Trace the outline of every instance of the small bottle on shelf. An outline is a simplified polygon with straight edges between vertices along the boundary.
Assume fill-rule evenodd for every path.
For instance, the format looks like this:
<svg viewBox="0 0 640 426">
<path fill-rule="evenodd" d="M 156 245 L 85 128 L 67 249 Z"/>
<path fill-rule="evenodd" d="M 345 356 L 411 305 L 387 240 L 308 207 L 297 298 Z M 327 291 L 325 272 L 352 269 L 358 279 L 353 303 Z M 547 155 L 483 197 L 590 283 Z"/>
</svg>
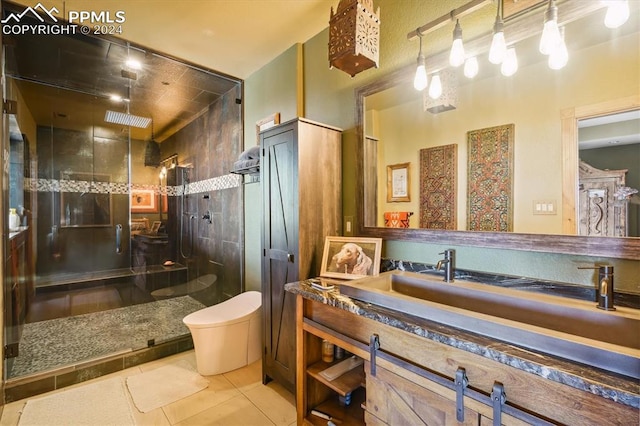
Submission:
<svg viewBox="0 0 640 426">
<path fill-rule="evenodd" d="M 10 208 L 9 221 L 9 230 L 12 232 L 19 231 L 20 227 L 20 219 L 17 213 L 15 208 Z"/>
<path fill-rule="evenodd" d="M 327 362 L 333 362 L 334 358 L 334 344 L 326 340 L 323 340 L 322 345 L 322 361 Z"/>
</svg>

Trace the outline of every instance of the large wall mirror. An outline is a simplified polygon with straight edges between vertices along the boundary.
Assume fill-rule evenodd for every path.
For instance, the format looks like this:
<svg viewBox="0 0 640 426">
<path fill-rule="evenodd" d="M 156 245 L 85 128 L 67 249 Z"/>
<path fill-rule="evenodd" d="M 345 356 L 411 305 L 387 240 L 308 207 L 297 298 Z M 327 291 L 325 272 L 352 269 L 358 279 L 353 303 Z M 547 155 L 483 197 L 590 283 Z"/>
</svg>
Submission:
<svg viewBox="0 0 640 426">
<path fill-rule="evenodd" d="M 396 240 L 405 240 L 640 259 L 639 196 L 632 192 L 640 187 L 640 84 L 638 4 L 632 4 L 631 18 L 624 26 L 612 30 L 603 25 L 605 9 L 587 10 L 574 0 L 559 3 L 569 54 L 569 63 L 564 69 L 553 70 L 548 67 L 547 58 L 537 51 L 543 8 L 506 23 L 507 43 L 509 31 L 519 31 L 516 45 L 519 67 L 517 73 L 507 78 L 486 59 L 486 50 L 479 55 L 480 73 L 473 79 L 465 78 L 462 68 L 453 69 L 447 65 L 448 51 L 426 58 L 435 71 L 439 71 L 444 88 L 443 98 L 433 101 L 428 94 L 413 89 L 414 65 L 408 66 L 356 90 L 358 128 L 361 141 L 358 166 L 361 191 L 358 195 L 359 233 Z M 484 175 L 506 173 L 504 187 L 480 189 L 496 210 L 487 214 L 488 220 L 475 223 L 472 219 L 479 209 L 473 198 L 478 195 L 477 158 L 478 142 L 485 133 L 508 132 L 512 140 L 507 152 L 494 153 L 499 158 L 511 158 L 498 172 L 491 169 L 492 160 L 483 159 Z M 395 182 L 388 182 L 389 171 L 407 163 L 409 174 L 407 196 L 400 201 L 390 200 L 387 193 Z M 624 177 L 611 184 L 589 180 L 594 173 L 618 170 Z M 388 220 L 391 216 L 405 220 L 394 221 L 409 228 L 391 228 Z M 429 209 L 445 219 L 429 221 Z M 502 229 L 490 214 L 503 218 L 506 225 Z M 610 216 L 609 223 L 596 215 L 601 213 Z M 434 170 L 435 159 L 441 168 Z"/>
</svg>

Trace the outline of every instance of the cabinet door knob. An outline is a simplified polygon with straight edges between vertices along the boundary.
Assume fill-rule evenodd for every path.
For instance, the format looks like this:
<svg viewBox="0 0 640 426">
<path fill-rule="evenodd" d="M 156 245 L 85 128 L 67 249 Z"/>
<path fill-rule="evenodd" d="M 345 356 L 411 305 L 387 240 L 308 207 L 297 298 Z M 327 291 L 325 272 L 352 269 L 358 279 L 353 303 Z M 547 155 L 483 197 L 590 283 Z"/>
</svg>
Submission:
<svg viewBox="0 0 640 426">
<path fill-rule="evenodd" d="M 287 258 L 288 262 L 293 263 L 294 263 L 294 255 L 291 253 L 287 253 Z"/>
</svg>

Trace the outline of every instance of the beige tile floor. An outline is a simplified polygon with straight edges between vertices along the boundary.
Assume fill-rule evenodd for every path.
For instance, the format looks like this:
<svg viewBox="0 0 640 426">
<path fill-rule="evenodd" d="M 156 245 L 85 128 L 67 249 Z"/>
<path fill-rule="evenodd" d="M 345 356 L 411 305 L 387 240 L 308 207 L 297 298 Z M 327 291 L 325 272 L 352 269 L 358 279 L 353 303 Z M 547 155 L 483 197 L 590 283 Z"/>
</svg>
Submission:
<svg viewBox="0 0 640 426">
<path fill-rule="evenodd" d="M 290 426 L 296 424 L 295 396 L 274 381 L 264 386 L 261 380 L 261 362 L 259 361 L 246 367 L 219 375 L 205 377 L 209 382 L 208 388 L 181 400 L 147 413 L 140 413 L 130 400 L 137 426 L 163 426 L 174 425 L 179 426 L 194 425 L 255 426 Z M 192 350 L 180 354 L 131 368 L 74 386 L 77 387 L 116 376 L 129 376 L 157 368 L 180 359 L 188 360 L 195 368 L 195 355 Z M 17 426 L 21 412 L 27 400 L 22 400 L 6 404 L 0 421 L 0 426 Z M 60 392 L 68 388 L 49 393 Z"/>
</svg>

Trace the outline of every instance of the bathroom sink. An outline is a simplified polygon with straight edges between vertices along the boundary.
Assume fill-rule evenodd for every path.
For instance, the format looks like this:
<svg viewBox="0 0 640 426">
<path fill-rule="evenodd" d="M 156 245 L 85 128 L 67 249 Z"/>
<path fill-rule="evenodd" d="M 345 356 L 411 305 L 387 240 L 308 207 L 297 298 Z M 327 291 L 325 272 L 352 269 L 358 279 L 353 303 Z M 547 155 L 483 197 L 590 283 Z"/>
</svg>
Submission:
<svg viewBox="0 0 640 426">
<path fill-rule="evenodd" d="M 534 350 L 561 357 L 640 379 L 640 310 L 618 306 L 615 311 L 605 311 L 596 308 L 596 303 L 457 280 L 450 284 L 436 276 L 400 271 L 389 271 L 374 277 L 367 277 L 341 283 L 339 292 L 355 299 L 403 312 Z"/>
</svg>

